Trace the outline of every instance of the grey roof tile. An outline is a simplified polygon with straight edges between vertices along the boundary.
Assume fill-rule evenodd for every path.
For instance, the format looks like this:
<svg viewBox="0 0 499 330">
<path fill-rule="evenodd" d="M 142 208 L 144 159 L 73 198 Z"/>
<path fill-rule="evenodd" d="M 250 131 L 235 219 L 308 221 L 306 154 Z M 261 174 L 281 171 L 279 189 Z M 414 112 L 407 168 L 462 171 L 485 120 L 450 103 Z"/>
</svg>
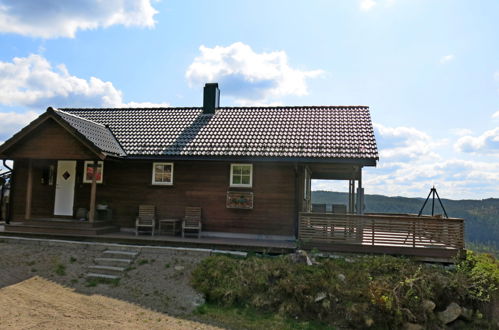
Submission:
<svg viewBox="0 0 499 330">
<path fill-rule="evenodd" d="M 89 119 L 80 117 L 76 115 L 56 109 L 53 109 L 55 114 L 56 114 L 89 140 L 102 151 L 117 156 L 126 156 L 125 152 L 122 148 L 117 140 L 113 135 L 109 128 L 108 128 L 102 124 L 95 122 Z"/>
<path fill-rule="evenodd" d="M 94 135 L 104 134 L 102 127 L 108 125 L 121 145 L 128 156 L 196 156 L 219 157 L 224 156 L 249 157 L 277 157 L 284 158 L 299 157 L 333 159 L 355 158 L 360 159 L 378 159 L 378 153 L 368 106 L 317 106 L 309 107 L 302 107 L 223 107 L 218 109 L 214 115 L 202 115 L 202 108 L 156 108 L 82 109 L 58 109 L 62 112 L 102 125 L 97 128 L 91 125 L 80 131 L 99 147 L 104 146 L 118 154 L 118 149 L 109 138 L 97 139 Z M 68 122 L 75 121 L 72 116 L 66 116 Z"/>
</svg>

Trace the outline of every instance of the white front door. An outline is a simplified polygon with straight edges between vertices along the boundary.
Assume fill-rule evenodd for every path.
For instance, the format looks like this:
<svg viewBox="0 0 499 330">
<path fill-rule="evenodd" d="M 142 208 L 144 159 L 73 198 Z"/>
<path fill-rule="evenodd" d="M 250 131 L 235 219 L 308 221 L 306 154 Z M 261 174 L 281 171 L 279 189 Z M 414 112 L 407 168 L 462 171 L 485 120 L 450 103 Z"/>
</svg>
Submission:
<svg viewBox="0 0 499 330">
<path fill-rule="evenodd" d="M 76 161 L 58 161 L 57 170 L 56 189 L 55 196 L 54 215 L 71 216 L 73 215 L 74 192 L 76 173 Z"/>
</svg>

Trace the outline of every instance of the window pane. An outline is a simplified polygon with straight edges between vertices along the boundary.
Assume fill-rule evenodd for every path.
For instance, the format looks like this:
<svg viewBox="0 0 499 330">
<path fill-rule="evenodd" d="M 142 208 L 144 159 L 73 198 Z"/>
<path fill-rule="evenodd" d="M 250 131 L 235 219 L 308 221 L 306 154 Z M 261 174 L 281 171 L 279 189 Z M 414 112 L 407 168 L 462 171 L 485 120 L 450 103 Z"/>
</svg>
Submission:
<svg viewBox="0 0 499 330">
<path fill-rule="evenodd" d="M 245 184 L 249 184 L 250 182 L 250 177 L 248 176 L 242 176 L 241 179 L 242 182 L 240 183 Z"/>
<path fill-rule="evenodd" d="M 237 175 L 234 175 L 233 178 L 233 182 L 231 183 L 236 184 L 241 184 L 241 176 Z"/>
<path fill-rule="evenodd" d="M 245 175 L 250 175 L 250 166 L 246 166 L 242 167 L 242 174 Z"/>
<path fill-rule="evenodd" d="M 155 175 L 154 181 L 157 182 L 162 182 L 162 175 L 160 173 L 156 172 Z"/>
<path fill-rule="evenodd" d="M 164 173 L 164 177 L 163 175 L 164 181 L 162 182 L 171 182 L 171 172 Z"/>
<path fill-rule="evenodd" d="M 156 165 L 155 166 L 155 173 L 162 173 L 163 171 L 163 165 L 158 165 L 160 164 Z"/>
</svg>

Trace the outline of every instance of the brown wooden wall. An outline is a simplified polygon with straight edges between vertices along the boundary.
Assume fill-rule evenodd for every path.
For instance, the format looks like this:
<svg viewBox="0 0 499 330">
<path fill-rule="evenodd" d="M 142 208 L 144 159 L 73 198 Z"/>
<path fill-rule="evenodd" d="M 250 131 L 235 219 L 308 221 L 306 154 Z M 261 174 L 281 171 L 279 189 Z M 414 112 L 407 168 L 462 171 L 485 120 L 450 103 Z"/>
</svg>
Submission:
<svg viewBox="0 0 499 330">
<path fill-rule="evenodd" d="M 59 124 L 52 119 L 48 119 L 28 135 L 18 142 L 11 148 L 6 151 L 6 155 L 10 159 L 30 158 L 35 159 L 57 159 L 62 160 L 85 159 L 91 159 L 97 157 L 91 151 Z"/>
<path fill-rule="evenodd" d="M 159 218 L 182 217 L 186 206 L 202 206 L 203 222 L 203 230 L 208 231 L 272 235 L 294 235 L 294 222 L 298 211 L 295 207 L 295 170 L 293 164 L 261 163 L 253 163 L 253 189 L 229 188 L 230 162 L 210 162 L 190 161 L 174 162 L 174 171 L 173 186 L 151 186 L 152 162 L 132 161 L 106 161 L 104 167 L 104 183 L 97 185 L 97 203 L 107 202 L 113 210 L 113 217 L 116 223 L 124 227 L 133 227 L 137 210 L 139 204 L 155 204 Z M 57 162 L 43 161 L 33 161 L 33 197 L 32 212 L 33 216 L 50 216 L 53 212 L 55 187 L 41 184 L 42 168 Z M 24 216 L 26 189 L 26 179 L 27 161 L 17 160 L 15 164 L 15 186 L 13 200 L 13 210 L 14 220 L 22 220 Z M 254 192 L 254 208 L 250 210 L 226 209 L 226 194 L 229 189 Z M 81 207 L 89 208 L 90 184 L 82 184 L 83 170 L 83 161 L 78 161 L 74 209 Z"/>
</svg>

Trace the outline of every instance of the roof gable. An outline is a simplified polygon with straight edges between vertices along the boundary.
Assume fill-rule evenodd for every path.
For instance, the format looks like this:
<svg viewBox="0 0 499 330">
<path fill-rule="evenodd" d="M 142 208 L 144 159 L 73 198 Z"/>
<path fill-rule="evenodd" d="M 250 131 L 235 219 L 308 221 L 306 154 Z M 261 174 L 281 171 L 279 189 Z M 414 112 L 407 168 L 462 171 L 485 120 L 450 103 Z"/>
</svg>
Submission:
<svg viewBox="0 0 499 330">
<path fill-rule="evenodd" d="M 116 139 L 110 130 L 101 124 L 90 121 L 49 107 L 46 112 L 41 115 L 36 119 L 0 146 L 0 156 L 2 155 L 14 158 L 18 157 L 25 158 L 73 158 L 78 159 L 83 158 L 87 159 L 97 157 L 103 159 L 108 155 L 115 156 L 123 156 L 124 152 Z M 60 154 L 63 149 L 64 153 Z"/>
</svg>

